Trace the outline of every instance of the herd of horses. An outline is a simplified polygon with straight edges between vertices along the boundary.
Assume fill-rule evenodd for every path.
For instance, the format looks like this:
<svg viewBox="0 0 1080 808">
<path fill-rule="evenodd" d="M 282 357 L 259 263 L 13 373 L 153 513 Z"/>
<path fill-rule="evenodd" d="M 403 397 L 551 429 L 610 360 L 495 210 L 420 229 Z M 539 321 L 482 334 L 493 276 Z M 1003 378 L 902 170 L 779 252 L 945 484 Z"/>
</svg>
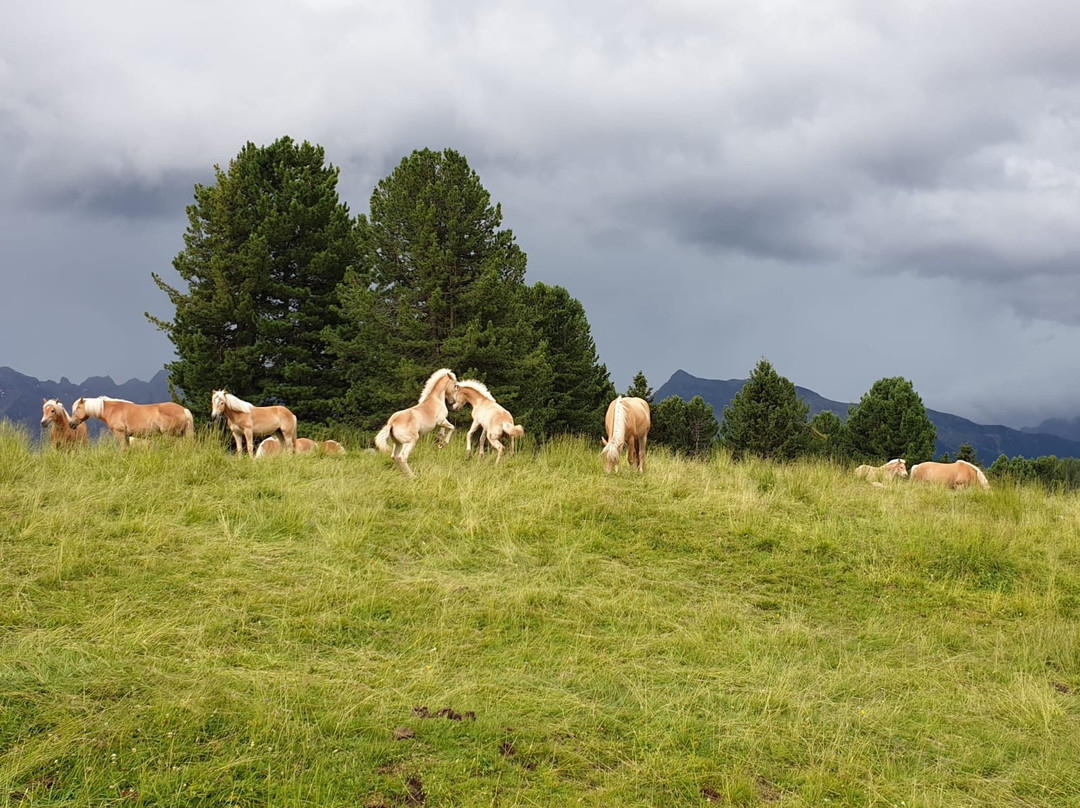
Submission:
<svg viewBox="0 0 1080 808">
<path fill-rule="evenodd" d="M 496 450 L 496 465 L 502 460 L 506 439 L 509 443 L 508 457 L 514 454 L 516 439 L 524 435 L 524 429 L 479 380 L 458 380 L 452 369 L 442 368 L 429 375 L 416 405 L 393 413 L 375 437 L 375 447 L 387 454 L 408 477 L 416 476 L 407 461 L 422 436 L 438 430 L 435 441 L 440 448 L 447 446 L 456 427 L 448 420 L 449 413 L 470 406 L 472 422 L 466 436 L 466 455 L 472 457 L 472 437 L 479 430 L 478 455 L 484 456 L 486 442 Z M 102 421 L 125 450 L 134 441 L 157 435 L 194 436 L 194 423 L 191 411 L 175 402 L 139 404 L 106 396 L 77 398 L 69 415 L 58 399 L 44 399 L 41 426 L 50 428 L 50 443 L 59 449 L 89 443 L 85 421 L 92 417 Z M 216 420 L 223 416 L 234 439 L 237 456 L 246 453 L 252 457 L 305 453 L 344 454 L 346 449 L 335 440 L 317 441 L 297 436 L 297 417 L 285 406 L 255 406 L 222 389 L 211 395 L 211 417 Z M 629 467 L 643 473 L 651 420 L 650 403 L 639 397 L 619 396 L 610 402 L 605 414 L 605 436 L 601 453 L 606 474 L 616 470 L 625 448 Z M 897 477 L 928 481 L 960 489 L 976 483 L 987 491 L 990 485 L 980 468 L 961 460 L 950 463 L 925 462 L 908 469 L 904 459 L 894 459 L 880 466 L 860 465 L 854 473 L 879 487 Z M 255 438 L 262 438 L 256 451 Z"/>
</svg>

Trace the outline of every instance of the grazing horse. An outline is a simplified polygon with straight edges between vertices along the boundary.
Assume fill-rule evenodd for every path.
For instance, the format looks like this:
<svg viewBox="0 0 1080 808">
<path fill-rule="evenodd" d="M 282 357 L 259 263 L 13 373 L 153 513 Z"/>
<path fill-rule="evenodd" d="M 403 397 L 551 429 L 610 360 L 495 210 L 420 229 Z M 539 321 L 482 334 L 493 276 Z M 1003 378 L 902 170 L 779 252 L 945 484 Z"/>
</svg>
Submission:
<svg viewBox="0 0 1080 808">
<path fill-rule="evenodd" d="M 194 437 L 193 417 L 190 410 L 174 402 L 139 404 L 106 396 L 92 398 L 80 397 L 72 406 L 71 427 L 76 428 L 90 417 L 98 418 L 103 421 L 125 450 L 129 448 L 129 437 L 144 437 L 158 434 Z"/>
<path fill-rule="evenodd" d="M 339 442 L 334 440 L 316 441 L 298 436 L 294 444 L 295 454 L 305 454 L 319 451 L 325 454 L 346 454 L 345 449 Z M 256 458 L 276 455 L 281 452 L 281 443 L 275 436 L 269 436 L 260 443 L 255 454 Z"/>
<path fill-rule="evenodd" d="M 471 438 L 476 430 L 481 429 L 479 444 L 479 455 L 483 457 L 485 437 L 497 451 L 496 464 L 500 462 L 504 447 L 499 439 L 505 436 L 510 438 L 510 457 L 514 454 L 516 438 L 524 435 L 524 428 L 520 425 L 516 425 L 512 415 L 496 401 L 484 384 L 475 380 L 461 380 L 458 385 L 458 397 L 453 407 L 454 412 L 460 409 L 466 404 L 471 405 L 472 423 L 466 435 L 467 458 L 472 456 Z"/>
<path fill-rule="evenodd" d="M 639 472 L 644 472 L 647 437 L 651 425 L 650 408 L 648 402 L 641 398 L 619 396 L 610 403 L 605 416 L 605 425 L 608 437 L 603 440 L 604 447 L 601 451 L 605 464 L 605 473 L 610 473 L 613 469 L 617 471 L 621 451 L 624 443 L 627 447 L 627 460 L 632 469 L 636 467 Z"/>
<path fill-rule="evenodd" d="M 911 480 L 920 480 L 943 484 L 952 489 L 962 489 L 976 482 L 985 492 L 990 490 L 989 482 L 980 468 L 961 459 L 951 463 L 929 462 L 920 463 L 912 467 L 910 471 Z"/>
<path fill-rule="evenodd" d="M 448 444 L 455 426 L 447 420 L 448 409 L 447 402 L 452 406 L 456 403 L 458 384 L 456 376 L 451 370 L 444 368 L 434 372 L 428 379 L 419 398 L 417 405 L 394 413 L 375 437 L 375 443 L 380 451 L 391 454 L 396 464 L 410 477 L 416 476 L 406 461 L 422 435 L 429 433 L 438 427 L 440 431 L 437 442 L 440 448 Z"/>
<path fill-rule="evenodd" d="M 864 478 L 872 483 L 887 482 L 896 477 L 908 477 L 908 472 L 905 459 L 898 458 L 889 461 L 881 466 L 860 465 L 855 470 L 856 477 Z"/>
<path fill-rule="evenodd" d="M 243 454 L 245 438 L 249 456 L 254 457 L 255 450 L 253 438 L 269 435 L 278 435 L 284 441 L 286 452 L 294 453 L 297 430 L 297 420 L 294 414 L 286 407 L 278 405 L 272 406 L 255 406 L 223 390 L 214 390 L 212 394 L 211 418 L 217 420 L 223 413 L 233 435 L 238 456 Z"/>
<path fill-rule="evenodd" d="M 57 399 L 43 399 L 43 412 L 41 422 L 42 427 L 49 427 L 50 444 L 55 448 L 72 448 L 78 445 L 84 445 L 88 443 L 88 433 L 85 423 L 80 423 L 73 431 L 70 427 L 70 420 L 67 412 L 62 403 Z"/>
</svg>

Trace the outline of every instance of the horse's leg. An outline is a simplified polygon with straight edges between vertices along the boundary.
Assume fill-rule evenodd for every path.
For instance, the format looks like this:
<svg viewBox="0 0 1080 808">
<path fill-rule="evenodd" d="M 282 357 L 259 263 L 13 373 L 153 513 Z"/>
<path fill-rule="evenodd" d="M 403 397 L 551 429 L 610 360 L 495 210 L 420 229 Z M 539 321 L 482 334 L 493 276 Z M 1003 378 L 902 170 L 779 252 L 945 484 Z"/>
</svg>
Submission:
<svg viewBox="0 0 1080 808">
<path fill-rule="evenodd" d="M 235 450 L 236 457 L 241 457 L 243 454 L 242 432 L 238 429 L 233 429 L 232 432 L 234 440 Z"/>
<path fill-rule="evenodd" d="M 494 434 L 488 434 L 488 440 L 492 446 L 496 449 L 497 455 L 495 465 L 497 465 L 501 459 L 504 447 L 503 445 Z"/>
<path fill-rule="evenodd" d="M 485 453 L 485 448 L 488 441 L 488 432 L 486 429 L 482 429 L 480 433 L 480 437 L 478 441 L 478 456 L 482 458 Z"/>
<path fill-rule="evenodd" d="M 639 443 L 638 454 L 639 471 L 644 473 L 645 469 L 646 446 L 647 442 L 647 435 L 643 435 L 638 438 Z"/>
<path fill-rule="evenodd" d="M 467 458 L 471 458 L 472 454 L 472 448 L 471 443 L 473 435 L 480 427 L 479 421 L 473 421 L 466 435 L 466 440 Z"/>
<path fill-rule="evenodd" d="M 412 478 L 416 476 L 409 466 L 407 461 L 409 455 L 416 444 L 415 440 L 414 442 L 401 444 L 401 448 L 400 452 L 394 459 L 402 470 L 406 473 L 408 477 Z"/>
<path fill-rule="evenodd" d="M 254 458 L 254 453 L 253 430 L 250 428 L 244 428 L 244 436 L 247 446 L 247 452 L 250 458 Z"/>
<path fill-rule="evenodd" d="M 118 428 L 112 431 L 112 433 L 119 443 L 122 450 L 128 450 L 128 436 L 126 432 L 123 428 Z"/>
<path fill-rule="evenodd" d="M 437 425 L 441 427 L 440 435 L 446 435 L 439 443 L 440 449 L 448 445 L 455 429 L 454 425 L 447 420 L 444 415 L 442 420 Z"/>
<path fill-rule="evenodd" d="M 627 441 L 627 458 L 628 466 L 633 469 L 638 467 L 638 451 L 637 436 L 630 435 Z"/>
</svg>

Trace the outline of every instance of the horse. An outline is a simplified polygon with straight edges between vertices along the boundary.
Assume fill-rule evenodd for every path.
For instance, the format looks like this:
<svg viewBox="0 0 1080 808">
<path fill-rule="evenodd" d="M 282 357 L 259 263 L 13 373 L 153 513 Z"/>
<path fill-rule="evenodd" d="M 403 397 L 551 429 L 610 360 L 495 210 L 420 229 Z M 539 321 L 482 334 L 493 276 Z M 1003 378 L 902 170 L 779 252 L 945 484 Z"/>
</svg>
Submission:
<svg viewBox="0 0 1080 808">
<path fill-rule="evenodd" d="M 243 454 L 246 438 L 248 456 L 254 457 L 255 450 L 253 438 L 269 435 L 279 435 L 284 442 L 286 452 L 294 453 L 297 430 L 297 418 L 286 406 L 255 406 L 223 390 L 214 390 L 212 394 L 211 417 L 216 421 L 223 413 L 233 435 L 238 456 Z"/>
<path fill-rule="evenodd" d="M 467 457 L 472 458 L 471 438 L 476 430 L 481 429 L 478 454 L 483 457 L 485 437 L 497 451 L 496 464 L 501 460 L 504 448 L 499 439 L 505 436 L 510 438 L 510 447 L 509 456 L 513 456 L 516 438 L 525 435 L 523 426 L 515 424 L 513 417 L 506 409 L 497 403 L 493 396 L 483 383 L 472 379 L 460 381 L 458 385 L 458 398 L 453 407 L 453 411 L 458 411 L 466 404 L 470 405 L 472 414 L 472 423 L 466 435 L 466 445 Z"/>
<path fill-rule="evenodd" d="M 343 446 L 336 440 L 315 441 L 302 437 L 297 437 L 294 443 L 295 454 L 305 454 L 318 451 L 324 454 L 345 454 L 346 452 Z M 275 436 L 269 436 L 260 442 L 255 454 L 256 458 L 276 455 L 281 452 L 281 443 Z"/>
<path fill-rule="evenodd" d="M 990 485 L 984 473 L 977 466 L 962 460 L 958 460 L 951 463 L 929 462 L 920 463 L 912 467 L 910 471 L 910 479 L 915 480 L 920 480 L 943 484 L 952 489 L 962 489 L 976 482 L 985 491 L 990 491 Z"/>
<path fill-rule="evenodd" d="M 609 404 L 605 416 L 605 426 L 608 437 L 602 440 L 604 447 L 601 451 L 605 464 L 605 473 L 609 474 L 613 469 L 617 471 L 620 455 L 623 445 L 627 446 L 627 460 L 632 469 L 636 467 L 639 472 L 644 472 L 647 437 L 651 424 L 650 408 L 648 402 L 641 398 L 619 396 Z"/>
<path fill-rule="evenodd" d="M 866 479 L 872 483 L 887 482 L 896 477 L 909 477 L 905 459 L 899 458 L 889 461 L 881 466 L 860 465 L 855 470 L 856 477 Z"/>
<path fill-rule="evenodd" d="M 456 376 L 451 370 L 444 368 L 433 372 L 425 384 L 417 405 L 394 413 L 375 437 L 375 444 L 381 452 L 390 453 L 396 464 L 410 477 L 416 476 L 406 461 L 422 435 L 429 433 L 438 427 L 440 431 L 436 442 L 441 449 L 448 444 L 455 427 L 447 419 L 448 410 L 447 401 L 452 407 L 456 402 L 456 396 L 459 385 Z"/>
<path fill-rule="evenodd" d="M 82 397 L 77 399 L 72 408 L 70 427 L 76 429 L 91 416 L 103 421 L 125 450 L 129 447 L 129 437 L 143 437 L 159 434 L 192 438 L 195 434 L 192 412 L 181 405 L 173 402 L 138 404 L 126 400 L 101 396 L 92 398 Z"/>
<path fill-rule="evenodd" d="M 56 448 L 72 448 L 79 445 L 84 445 L 89 443 L 87 428 L 85 423 L 80 423 L 72 431 L 68 414 L 62 403 L 57 399 L 43 399 L 43 410 L 41 422 L 42 427 L 49 427 L 50 445 Z"/>
</svg>

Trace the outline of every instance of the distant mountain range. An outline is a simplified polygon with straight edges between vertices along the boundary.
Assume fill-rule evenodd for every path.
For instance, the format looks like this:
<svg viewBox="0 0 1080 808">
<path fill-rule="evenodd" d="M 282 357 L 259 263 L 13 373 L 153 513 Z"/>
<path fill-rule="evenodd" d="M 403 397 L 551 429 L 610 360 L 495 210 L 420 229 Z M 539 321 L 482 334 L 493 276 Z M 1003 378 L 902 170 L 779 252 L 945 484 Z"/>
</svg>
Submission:
<svg viewBox="0 0 1080 808">
<path fill-rule="evenodd" d="M 1037 427 L 1018 430 L 1000 425 L 981 425 L 959 416 L 927 409 L 928 416 L 937 429 L 936 457 L 948 452 L 954 458 L 961 443 L 969 443 L 975 450 L 980 463 L 988 466 L 1002 454 L 1011 457 L 1021 456 L 1029 458 L 1053 455 L 1059 457 L 1080 457 L 1080 419 L 1053 419 L 1045 421 Z M 711 405 L 718 421 L 722 419 L 724 409 L 745 384 L 744 379 L 716 380 L 699 378 L 679 369 L 653 394 L 656 403 L 672 395 L 688 400 L 697 395 Z M 830 410 L 845 419 L 850 403 L 829 400 L 809 389 L 796 386 L 796 391 L 809 405 L 811 417 L 821 411 Z"/>
<path fill-rule="evenodd" d="M 43 399 L 59 399 L 69 412 L 74 401 L 83 396 L 91 397 L 105 395 L 129 400 L 138 403 L 153 403 L 171 400 L 168 384 L 168 373 L 164 370 L 159 371 L 150 381 L 131 379 L 119 385 L 108 376 L 88 378 L 78 385 L 61 376 L 60 382 L 40 380 L 17 372 L 9 367 L 0 367 L 0 419 L 5 419 L 26 428 L 31 436 L 38 437 L 42 431 L 40 424 Z M 93 435 L 100 431 L 101 423 L 96 419 L 89 419 L 88 427 Z"/>
</svg>

